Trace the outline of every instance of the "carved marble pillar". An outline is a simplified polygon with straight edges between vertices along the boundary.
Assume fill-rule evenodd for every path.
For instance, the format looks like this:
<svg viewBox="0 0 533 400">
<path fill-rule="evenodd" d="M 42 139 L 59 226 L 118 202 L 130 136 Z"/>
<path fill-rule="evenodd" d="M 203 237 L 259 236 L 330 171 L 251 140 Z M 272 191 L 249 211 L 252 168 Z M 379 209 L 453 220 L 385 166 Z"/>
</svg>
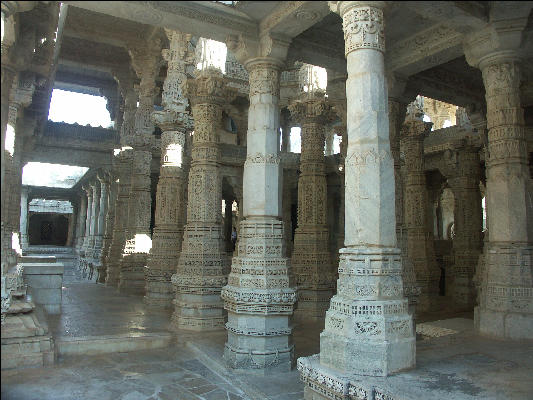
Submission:
<svg viewBox="0 0 533 400">
<path fill-rule="evenodd" d="M 22 250 L 26 250 L 29 246 L 28 237 L 28 188 L 23 186 L 21 192 L 20 211 L 21 209 L 20 216 L 20 222 L 21 244 Z"/>
<path fill-rule="evenodd" d="M 118 177 L 117 196 L 115 202 L 115 213 L 111 243 L 108 252 L 108 264 L 105 282 L 107 286 L 117 286 L 119 282 L 120 272 L 120 262 L 126 239 L 126 233 L 128 226 L 129 198 L 131 185 L 131 174 L 133 155 L 133 150 L 130 148 L 122 148 L 115 157 Z M 127 125 L 128 119 L 124 118 L 123 128 Z"/>
<path fill-rule="evenodd" d="M 324 156 L 325 124 L 333 118 L 333 111 L 321 92 L 307 95 L 289 105 L 289 109 L 294 120 L 301 125 L 301 139 L 300 173 L 298 183 L 298 226 L 295 233 L 292 257 L 292 270 L 298 290 L 298 302 L 294 315 L 303 320 L 323 320 L 335 287 L 335 276 L 328 247 L 329 235 L 326 210 L 327 200 L 327 187 Z"/>
<path fill-rule="evenodd" d="M 487 203 L 489 242 L 485 257 L 485 268 L 479 305 L 475 310 L 475 322 L 481 334 L 508 339 L 533 339 L 533 273 L 531 267 L 533 263 L 533 183 L 529 173 L 527 147 L 524 129 L 524 113 L 520 101 L 520 60 L 512 49 L 482 52 L 487 50 L 487 46 L 480 48 L 477 40 L 483 40 L 484 36 L 477 36 L 471 45 L 467 60 L 481 69 L 485 86 L 487 107 L 488 149 L 489 156 L 486 161 L 487 171 Z M 520 39 L 520 27 L 511 30 L 511 23 L 509 28 L 494 33 L 494 37 L 502 36 L 493 45 L 511 44 Z"/>
<path fill-rule="evenodd" d="M 85 214 L 86 215 L 85 226 L 85 232 L 84 234 L 83 245 L 80 252 L 81 256 L 85 256 L 85 254 L 89 246 L 90 240 L 90 230 L 92 217 L 93 195 L 93 191 L 91 185 L 85 185 L 81 187 L 87 193 L 87 210 Z"/>
<path fill-rule="evenodd" d="M 153 110 L 154 98 L 157 93 L 156 80 L 160 67 L 161 39 L 157 38 L 149 42 L 145 46 L 129 50 L 133 66 L 140 80 L 139 89 L 139 105 L 135 114 L 134 135 L 132 139 L 133 155 L 133 169 L 131 177 L 129 216 L 129 227 L 126 241 L 120 264 L 120 280 L 118 290 L 141 294 L 145 292 L 145 275 L 144 268 L 152 243 L 150 232 L 151 208 L 151 189 L 150 168 L 152 156 L 151 149 L 151 137 L 154 127 L 151 117 Z"/>
<path fill-rule="evenodd" d="M 320 337 L 320 354 L 298 359 L 298 365 L 305 388 L 304 395 L 306 399 L 325 398 L 320 393 L 328 393 L 331 397 L 344 398 L 350 391 L 350 378 L 354 375 L 384 376 L 415 366 L 415 341 L 412 318 L 408 313 L 408 303 L 403 294 L 401 252 L 397 247 L 395 226 L 394 166 L 390 150 L 387 96 L 384 61 L 384 27 L 383 10 L 386 2 L 366 2 L 342 1 L 329 3 L 331 9 L 342 16 L 348 77 L 346 84 L 348 145 L 345 163 L 346 196 L 345 217 L 345 248 L 340 250 L 339 276 L 337 293 L 332 299 L 326 315 L 325 328 Z"/>
<path fill-rule="evenodd" d="M 249 73 L 250 90 L 249 97 L 250 101 L 247 140 L 247 158 L 244 165 L 243 186 L 243 220 L 240 225 L 238 255 L 233 258 L 228 284 L 222 291 L 224 307 L 228 312 L 228 321 L 226 325 L 228 337 L 225 347 L 224 358 L 228 366 L 235 369 L 252 370 L 263 373 L 290 370 L 293 363 L 292 327 L 288 324 L 296 299 L 295 290 L 290 287 L 289 280 L 290 260 L 284 256 L 284 229 L 281 217 L 282 174 L 279 152 L 279 111 L 280 71 L 283 63 L 277 58 L 260 56 L 242 61 Z M 286 54 L 287 46 L 273 42 L 272 38 L 266 37 L 271 51 L 277 54 Z"/>
<path fill-rule="evenodd" d="M 78 214 L 77 232 L 76 251 L 79 255 L 84 243 L 85 232 L 86 228 L 87 208 L 87 197 L 84 189 L 80 194 L 80 199 Z"/>
<path fill-rule="evenodd" d="M 447 150 L 443 156 L 446 164 L 445 173 L 449 185 L 454 195 L 454 232 L 453 245 L 455 261 L 453 272 L 454 276 L 453 293 L 453 300 L 460 309 L 472 310 L 475 304 L 476 295 L 473 280 L 474 273 L 481 250 L 482 213 L 481 198 L 479 187 L 481 176 L 479 149 L 470 139 L 456 145 L 456 151 Z"/>
<path fill-rule="evenodd" d="M 102 247 L 100 259 L 101 271 L 98 278 L 98 283 L 104 283 L 107 279 L 107 274 L 109 263 L 109 251 L 112 240 L 112 235 L 114 227 L 115 209 L 118 187 L 118 164 L 116 156 L 113 159 L 113 165 L 112 170 L 109 176 L 110 181 L 109 186 L 109 193 L 106 207 L 107 211 L 105 218 L 105 227 L 103 237 Z"/>
<path fill-rule="evenodd" d="M 404 223 L 404 184 L 401 169 L 402 163 L 400 157 L 401 127 L 405 119 L 406 108 L 406 104 L 389 98 L 389 129 L 391 144 L 391 152 L 394 162 L 395 188 L 396 231 L 398 246 L 402 252 L 402 275 L 404 291 L 404 296 L 408 298 L 410 310 L 410 314 L 414 314 L 414 308 L 418 300 L 420 293 L 420 288 L 417 283 L 415 268 L 412 261 L 408 256 L 408 238 L 407 229 Z"/>
<path fill-rule="evenodd" d="M 409 260 L 414 266 L 417 285 L 421 288 L 416 309 L 417 313 L 432 310 L 437 306 L 437 299 L 439 295 L 439 283 L 440 271 L 436 262 L 433 240 L 429 236 L 429 214 L 428 209 L 429 205 L 426 178 L 424 168 L 424 138 L 431 127 L 431 123 L 423 123 L 422 118 L 422 111 L 413 109 L 409 112 L 402 128 L 402 145 L 404 149 L 406 171 L 404 207 L 404 219 L 407 232 L 407 255 Z M 409 107 L 417 107 L 413 105 Z"/>
<path fill-rule="evenodd" d="M 291 152 L 290 145 L 290 140 L 291 122 L 289 112 L 286 110 L 281 112 L 280 124 L 282 141 L 281 139 L 281 152 Z"/>
<path fill-rule="evenodd" d="M 339 173 L 341 185 L 339 192 L 340 197 L 339 210 L 339 219 L 338 223 L 339 229 L 337 236 L 337 251 L 335 257 L 335 266 L 338 266 L 340 260 L 339 256 L 340 256 L 339 250 L 344 247 L 345 229 L 345 161 L 347 153 L 347 130 L 345 125 L 341 125 L 336 128 L 337 132 L 341 137 L 340 155 L 341 157 L 339 165 Z"/>
<path fill-rule="evenodd" d="M 334 138 L 335 134 L 332 126 L 331 125 L 326 129 L 325 140 L 325 145 L 324 152 L 325 156 L 330 156 L 334 154 L 333 144 L 334 142 Z"/>
<path fill-rule="evenodd" d="M 100 209 L 101 186 L 96 178 L 91 182 L 89 184 L 92 189 L 91 217 L 90 223 L 89 238 L 89 242 L 88 249 L 86 253 L 86 258 L 94 258 L 94 254 L 97 243 L 99 217 Z"/>
<path fill-rule="evenodd" d="M 97 231 L 95 235 L 95 248 L 93 256 L 95 263 L 98 267 L 98 274 L 97 281 L 105 281 L 105 272 L 101 259 L 103 252 L 103 239 L 105 231 L 105 226 L 106 216 L 108 209 L 110 186 L 110 179 L 109 172 L 98 172 L 97 178 L 100 183 L 101 191 L 99 202 L 99 211 L 98 216 Z"/>
<path fill-rule="evenodd" d="M 185 68 L 187 58 L 191 56 L 188 51 L 188 44 L 189 36 L 176 31 L 166 31 L 170 41 L 170 49 L 163 50 L 163 57 L 168 63 L 168 71 L 163 87 L 162 95 L 164 110 L 153 112 L 152 117 L 154 122 L 162 129 L 161 142 L 161 159 L 159 180 L 157 185 L 155 219 L 152 246 L 145 271 L 146 287 L 145 303 L 149 305 L 170 308 L 174 297 L 174 290 L 171 280 L 172 275 L 176 272 L 183 236 L 183 226 L 186 221 L 187 174 L 184 162 L 187 131 L 191 129 L 192 122 L 187 111 L 188 102 L 183 93 L 183 86 L 186 80 Z"/>
<path fill-rule="evenodd" d="M 218 330 L 224 327 L 225 314 L 220 296 L 220 292 L 227 280 L 228 264 L 223 236 L 221 213 L 222 189 L 222 178 L 218 164 L 220 156 L 219 141 L 219 133 L 223 104 L 234 90 L 225 87 L 224 78 L 219 70 L 209 68 L 200 71 L 196 79 L 187 81 L 186 92 L 191 102 L 194 121 L 194 129 L 191 165 L 188 178 L 188 194 L 187 223 L 184 229 L 182 248 L 176 275 L 172 276 L 172 282 L 176 288 L 175 310 L 172 319 L 172 328 L 199 331 Z"/>
</svg>

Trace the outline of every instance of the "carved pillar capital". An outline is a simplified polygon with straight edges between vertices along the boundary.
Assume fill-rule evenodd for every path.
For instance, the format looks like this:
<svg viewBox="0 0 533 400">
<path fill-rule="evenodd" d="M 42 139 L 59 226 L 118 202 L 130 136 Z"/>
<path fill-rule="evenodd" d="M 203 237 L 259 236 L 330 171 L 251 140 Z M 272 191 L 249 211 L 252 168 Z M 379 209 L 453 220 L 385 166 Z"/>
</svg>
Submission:
<svg viewBox="0 0 533 400">
<path fill-rule="evenodd" d="M 345 45 L 345 55 L 347 56 L 352 52 L 359 49 L 373 49 L 385 52 L 384 24 L 383 13 L 386 3 L 385 1 L 340 1 L 336 2 L 330 1 L 329 4 L 331 11 L 339 14 L 343 20 L 343 26 Z"/>
</svg>

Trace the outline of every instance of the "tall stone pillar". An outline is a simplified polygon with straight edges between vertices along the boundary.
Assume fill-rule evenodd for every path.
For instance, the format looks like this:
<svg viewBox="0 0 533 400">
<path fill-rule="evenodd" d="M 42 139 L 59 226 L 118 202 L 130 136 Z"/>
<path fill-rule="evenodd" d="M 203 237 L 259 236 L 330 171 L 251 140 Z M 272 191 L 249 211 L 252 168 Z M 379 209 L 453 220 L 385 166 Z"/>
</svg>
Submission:
<svg viewBox="0 0 533 400">
<path fill-rule="evenodd" d="M 103 237 L 102 247 L 100 260 L 101 268 L 101 273 L 98 278 L 98 283 L 104 283 L 107 279 L 107 275 L 109 263 L 109 251 L 112 240 L 112 235 L 114 227 L 115 209 L 118 187 L 119 183 L 117 177 L 118 175 L 117 158 L 116 155 L 113 159 L 113 167 L 110 176 L 109 194 L 106 208 L 108 209 L 105 218 L 105 227 Z"/>
<path fill-rule="evenodd" d="M 27 249 L 29 245 L 28 238 L 28 187 L 22 187 L 21 192 L 21 199 L 20 210 L 21 208 L 20 217 L 20 224 L 21 242 L 21 246 L 23 250 Z"/>
<path fill-rule="evenodd" d="M 331 8 L 342 16 L 348 77 L 346 84 L 348 145 L 345 163 L 345 248 L 340 250 L 339 276 L 337 293 L 332 299 L 326 318 L 325 328 L 320 337 L 320 354 L 299 359 L 297 364 L 305 385 L 305 399 L 325 398 L 320 393 L 326 393 L 331 397 L 342 398 L 360 388 L 352 387 L 351 375 L 385 376 L 415 366 L 415 341 L 412 318 L 408 313 L 408 304 L 403 295 L 401 253 L 396 244 L 394 178 L 393 158 L 390 152 L 387 89 L 384 66 L 384 27 L 383 10 L 386 2 L 366 2 L 343 1 L 329 3 Z"/>
<path fill-rule="evenodd" d="M 120 262 L 126 239 L 126 233 L 128 226 L 129 198 L 131 183 L 131 173 L 133 156 L 131 148 L 123 147 L 116 156 L 118 178 L 117 197 L 115 203 L 115 218 L 113 228 L 112 238 L 108 253 L 108 265 L 105 282 L 107 286 L 118 286 L 120 275 Z M 125 118 L 122 126 L 126 127 L 129 118 Z"/>
<path fill-rule="evenodd" d="M 230 40 L 228 46 L 238 56 L 249 73 L 250 86 L 247 143 L 247 157 L 244 165 L 243 180 L 243 220 L 240 225 L 238 255 L 233 258 L 228 283 L 222 290 L 223 306 L 228 312 L 227 332 L 228 338 L 225 345 L 224 358 L 228 366 L 232 368 L 265 373 L 290 370 L 293 363 L 294 350 L 291 338 L 292 328 L 289 322 L 296 299 L 296 292 L 290 285 L 289 276 L 290 260 L 285 256 L 281 201 L 282 175 L 279 152 L 279 117 L 280 75 L 288 44 L 265 35 L 260 41 L 268 46 L 251 43 L 247 45 L 242 37 L 238 41 Z"/>
<path fill-rule="evenodd" d="M 224 225 L 224 235 L 226 250 L 230 255 L 233 252 L 231 240 L 232 226 L 233 226 L 232 221 L 232 204 L 233 200 L 225 199 Z"/>
<path fill-rule="evenodd" d="M 170 41 L 170 49 L 163 50 L 163 57 L 168 63 L 168 71 L 163 87 L 162 99 L 164 110 L 153 112 L 152 117 L 154 122 L 162 129 L 161 142 L 161 159 L 159 180 L 157 185 L 155 219 L 152 246 L 145 271 L 146 287 L 145 303 L 149 305 L 170 308 L 174 297 L 174 289 L 171 281 L 172 275 L 176 272 L 183 236 L 183 227 L 186 221 L 186 211 L 187 177 L 184 163 L 185 159 L 185 147 L 187 132 L 191 128 L 192 122 L 187 110 L 188 102 L 183 93 L 183 85 L 186 80 L 185 68 L 187 59 L 191 56 L 188 51 L 189 36 L 180 32 L 166 30 L 167 35 Z"/>
<path fill-rule="evenodd" d="M 86 185 L 81 188 L 86 192 L 87 196 L 87 210 L 85 214 L 86 215 L 85 224 L 85 230 L 82 249 L 81 250 L 81 255 L 84 256 L 89 246 L 90 240 L 90 230 L 92 217 L 93 195 L 93 190 L 90 185 Z"/>
<path fill-rule="evenodd" d="M 404 222 L 404 184 L 401 169 L 402 164 L 400 156 L 401 128 L 405 119 L 406 111 L 406 104 L 389 97 L 388 103 L 389 109 L 389 130 L 391 145 L 391 152 L 394 162 L 395 188 L 396 231 L 398 246 L 402 253 L 402 275 L 404 291 L 404 296 L 408 298 L 410 313 L 414 314 L 415 309 L 420 293 L 420 289 L 417 283 L 416 274 L 413 263 L 408 256 L 408 238 L 407 229 Z M 395 82 L 388 82 L 394 84 Z"/>
<path fill-rule="evenodd" d="M 98 172 L 97 178 L 100 183 L 101 191 L 99 202 L 99 211 L 98 216 L 97 231 L 95 235 L 95 248 L 93 257 L 98 270 L 98 274 L 97 281 L 105 281 L 105 270 L 101 261 L 101 257 L 103 253 L 103 241 L 105 230 L 106 214 L 107 216 L 110 188 L 110 179 L 109 172 Z"/>
<path fill-rule="evenodd" d="M 222 178 L 218 164 L 220 158 L 219 133 L 223 105 L 233 91 L 225 86 L 224 79 L 220 71 L 212 68 L 201 70 L 196 79 L 187 81 L 186 94 L 191 102 L 194 121 L 194 129 L 191 164 L 188 179 L 188 192 L 187 223 L 184 229 L 182 248 L 176 275 L 171 278 L 176 288 L 175 310 L 172 319 L 172 326 L 176 329 L 200 331 L 224 329 L 225 314 L 220 296 L 221 287 L 227 282 L 228 263 L 223 235 L 221 208 L 222 196 Z"/>
<path fill-rule="evenodd" d="M 66 243 L 65 245 L 68 247 L 72 247 L 74 238 L 75 236 L 75 223 L 76 217 L 75 213 L 73 213 L 68 216 L 68 227 Z"/>
<path fill-rule="evenodd" d="M 520 47 L 524 36 L 522 31 L 528 22 L 525 18 L 521 20 L 499 21 L 467 38 L 465 52 L 468 63 L 481 69 L 486 92 L 488 140 L 487 179 L 487 207 L 489 240 L 485 258 L 485 268 L 479 305 L 475 310 L 475 322 L 481 334 L 508 339 L 533 339 L 533 212 L 533 184 L 530 174 L 524 125 L 524 113 L 520 101 Z M 498 18 L 506 12 L 503 8 L 500 12 L 492 14 L 492 18 Z M 532 7 L 522 3 L 521 7 Z"/>
<path fill-rule="evenodd" d="M 280 124 L 282 141 L 281 146 L 281 152 L 291 152 L 290 145 L 290 139 L 291 123 L 290 116 L 289 112 L 286 110 L 281 112 Z"/>
<path fill-rule="evenodd" d="M 303 320 L 322 320 L 328 307 L 330 298 L 333 296 L 335 287 L 335 275 L 329 250 L 329 233 L 327 223 L 327 188 L 324 151 L 325 133 L 325 124 L 333 118 L 332 106 L 327 103 L 323 93 L 309 93 L 289 105 L 289 109 L 294 120 L 301 125 L 301 139 L 300 173 L 298 183 L 298 226 L 295 233 L 292 257 L 292 272 L 299 290 L 298 295 L 299 300 L 294 316 Z"/>
<path fill-rule="evenodd" d="M 152 245 L 150 229 L 151 211 L 151 188 L 150 169 L 152 156 L 151 149 L 151 137 L 154 127 L 151 117 L 153 110 L 154 98 L 157 93 L 157 89 L 155 80 L 159 72 L 160 66 L 161 39 L 157 38 L 149 42 L 144 46 L 130 50 L 133 66 L 140 80 L 139 89 L 139 104 L 135 116 L 134 134 L 132 139 L 133 155 L 133 171 L 131 179 L 129 218 L 129 227 L 121 262 L 119 290 L 140 294 L 145 292 L 145 268 L 147 257 Z"/>
<path fill-rule="evenodd" d="M 129 224 L 128 220 L 129 214 L 129 194 L 131 186 L 132 156 L 133 149 L 131 147 L 134 130 L 138 96 L 133 86 L 134 78 L 134 74 L 129 68 L 126 70 L 117 70 L 113 72 L 118 82 L 124 100 L 123 115 L 120 133 L 120 142 L 122 146 L 120 149 L 115 149 L 113 163 L 116 170 L 116 197 L 114 205 L 115 212 L 110 244 L 107 253 L 106 285 L 113 286 L 117 286 L 119 282 L 120 270 L 120 262 L 126 239 L 126 233 Z"/>
<path fill-rule="evenodd" d="M 333 144 L 334 142 L 334 138 L 335 134 L 332 126 L 328 126 L 328 129 L 326 130 L 325 139 L 325 145 L 324 152 L 325 156 L 330 156 L 334 154 Z"/>
<path fill-rule="evenodd" d="M 87 197 L 83 190 L 80 194 L 80 200 L 78 213 L 77 234 L 76 247 L 76 251 L 79 255 L 84 243 L 85 232 L 86 228 L 87 208 Z"/>
<path fill-rule="evenodd" d="M 90 223 L 89 238 L 89 242 L 88 249 L 86 254 L 86 258 L 92 258 L 95 250 L 97 239 L 98 233 L 98 229 L 100 206 L 101 190 L 101 186 L 96 178 L 89 184 L 92 189 L 91 217 Z"/>
<path fill-rule="evenodd" d="M 448 150 L 444 156 L 446 166 L 444 172 L 454 196 L 454 232 L 453 245 L 455 261 L 453 272 L 454 276 L 453 299 L 458 308 L 471 311 L 475 305 L 476 295 L 473 278 L 481 251 L 482 245 L 481 235 L 482 229 L 482 217 L 481 196 L 479 187 L 481 175 L 479 152 L 479 146 L 470 138 L 455 144 L 455 151 Z"/>
<path fill-rule="evenodd" d="M 425 124 L 422 120 L 422 110 L 416 109 L 416 105 L 412 103 L 402 129 L 402 139 L 405 156 L 405 163 L 407 174 L 405 182 L 404 215 L 405 226 L 407 230 L 407 253 L 409 260 L 414 266 L 417 284 L 421 288 L 416 309 L 417 313 L 432 310 L 438 305 L 440 271 L 436 262 L 433 240 L 429 239 L 429 221 L 427 183 L 424 168 L 424 139 L 432 123 Z"/>
</svg>

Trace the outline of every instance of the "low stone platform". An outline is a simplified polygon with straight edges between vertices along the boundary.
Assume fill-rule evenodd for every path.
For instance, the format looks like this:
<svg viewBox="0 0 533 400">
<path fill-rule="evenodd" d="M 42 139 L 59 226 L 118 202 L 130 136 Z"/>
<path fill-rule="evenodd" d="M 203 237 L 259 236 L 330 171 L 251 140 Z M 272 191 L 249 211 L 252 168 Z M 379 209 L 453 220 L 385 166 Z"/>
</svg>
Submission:
<svg viewBox="0 0 533 400">
<path fill-rule="evenodd" d="M 399 400 L 429 399 L 436 400 L 471 400 L 475 399 L 492 400 L 524 400 L 533 398 L 533 342 L 514 342 L 495 340 L 481 337 L 475 334 L 472 320 L 456 318 L 454 319 L 424 323 L 417 327 L 417 364 L 415 369 L 384 378 L 353 376 L 345 376 L 320 365 L 318 355 L 299 360 L 298 365 L 306 385 L 306 397 L 314 400 L 334 398 L 339 399 L 376 400 L 380 399 Z"/>
</svg>

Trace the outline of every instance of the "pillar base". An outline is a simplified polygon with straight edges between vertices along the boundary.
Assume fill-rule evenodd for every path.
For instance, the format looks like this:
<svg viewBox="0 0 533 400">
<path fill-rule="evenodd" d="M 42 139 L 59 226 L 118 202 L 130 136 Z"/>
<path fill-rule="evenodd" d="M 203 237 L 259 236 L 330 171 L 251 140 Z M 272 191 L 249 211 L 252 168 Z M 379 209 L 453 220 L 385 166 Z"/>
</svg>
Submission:
<svg viewBox="0 0 533 400">
<path fill-rule="evenodd" d="M 292 369 L 294 357 L 294 346 L 289 346 L 285 348 L 273 350 L 264 349 L 263 351 L 244 351 L 240 348 L 234 347 L 230 344 L 226 342 L 223 357 L 227 366 L 237 372 L 261 375 L 267 375 L 279 373 L 288 372 Z"/>
<path fill-rule="evenodd" d="M 173 287 L 171 281 L 172 271 L 161 270 L 150 268 L 146 266 L 144 270 L 145 272 L 145 287 L 146 293 L 144 297 L 144 303 L 150 307 L 165 308 L 172 308 L 173 304 L 173 300 L 175 296 Z"/>
<path fill-rule="evenodd" d="M 145 287 L 144 268 L 146 264 L 147 253 L 138 253 L 136 254 L 125 254 L 120 261 L 120 278 L 118 286 L 118 290 L 122 293 L 139 294 L 145 294 Z"/>
<path fill-rule="evenodd" d="M 171 329 L 175 331 L 181 330 L 196 331 L 216 331 L 223 330 L 226 319 L 226 314 L 219 293 L 209 295 L 179 294 L 173 302 L 175 306 L 175 311 L 172 316 L 171 321 Z"/>
<path fill-rule="evenodd" d="M 301 322 L 311 321 L 318 322 L 323 322 L 327 311 L 329 307 L 330 300 L 334 293 L 333 289 L 327 290 L 313 290 L 303 289 L 298 291 L 298 302 L 294 311 L 293 320 Z"/>
<path fill-rule="evenodd" d="M 531 268 L 533 264 L 533 245 L 506 243 L 499 244 L 490 242 L 486 254 L 486 264 L 481 289 L 480 306 L 475 308 L 475 322 L 480 334 L 497 338 L 518 340 L 525 339 L 533 339 L 533 289 L 531 285 L 533 274 Z"/>
</svg>

